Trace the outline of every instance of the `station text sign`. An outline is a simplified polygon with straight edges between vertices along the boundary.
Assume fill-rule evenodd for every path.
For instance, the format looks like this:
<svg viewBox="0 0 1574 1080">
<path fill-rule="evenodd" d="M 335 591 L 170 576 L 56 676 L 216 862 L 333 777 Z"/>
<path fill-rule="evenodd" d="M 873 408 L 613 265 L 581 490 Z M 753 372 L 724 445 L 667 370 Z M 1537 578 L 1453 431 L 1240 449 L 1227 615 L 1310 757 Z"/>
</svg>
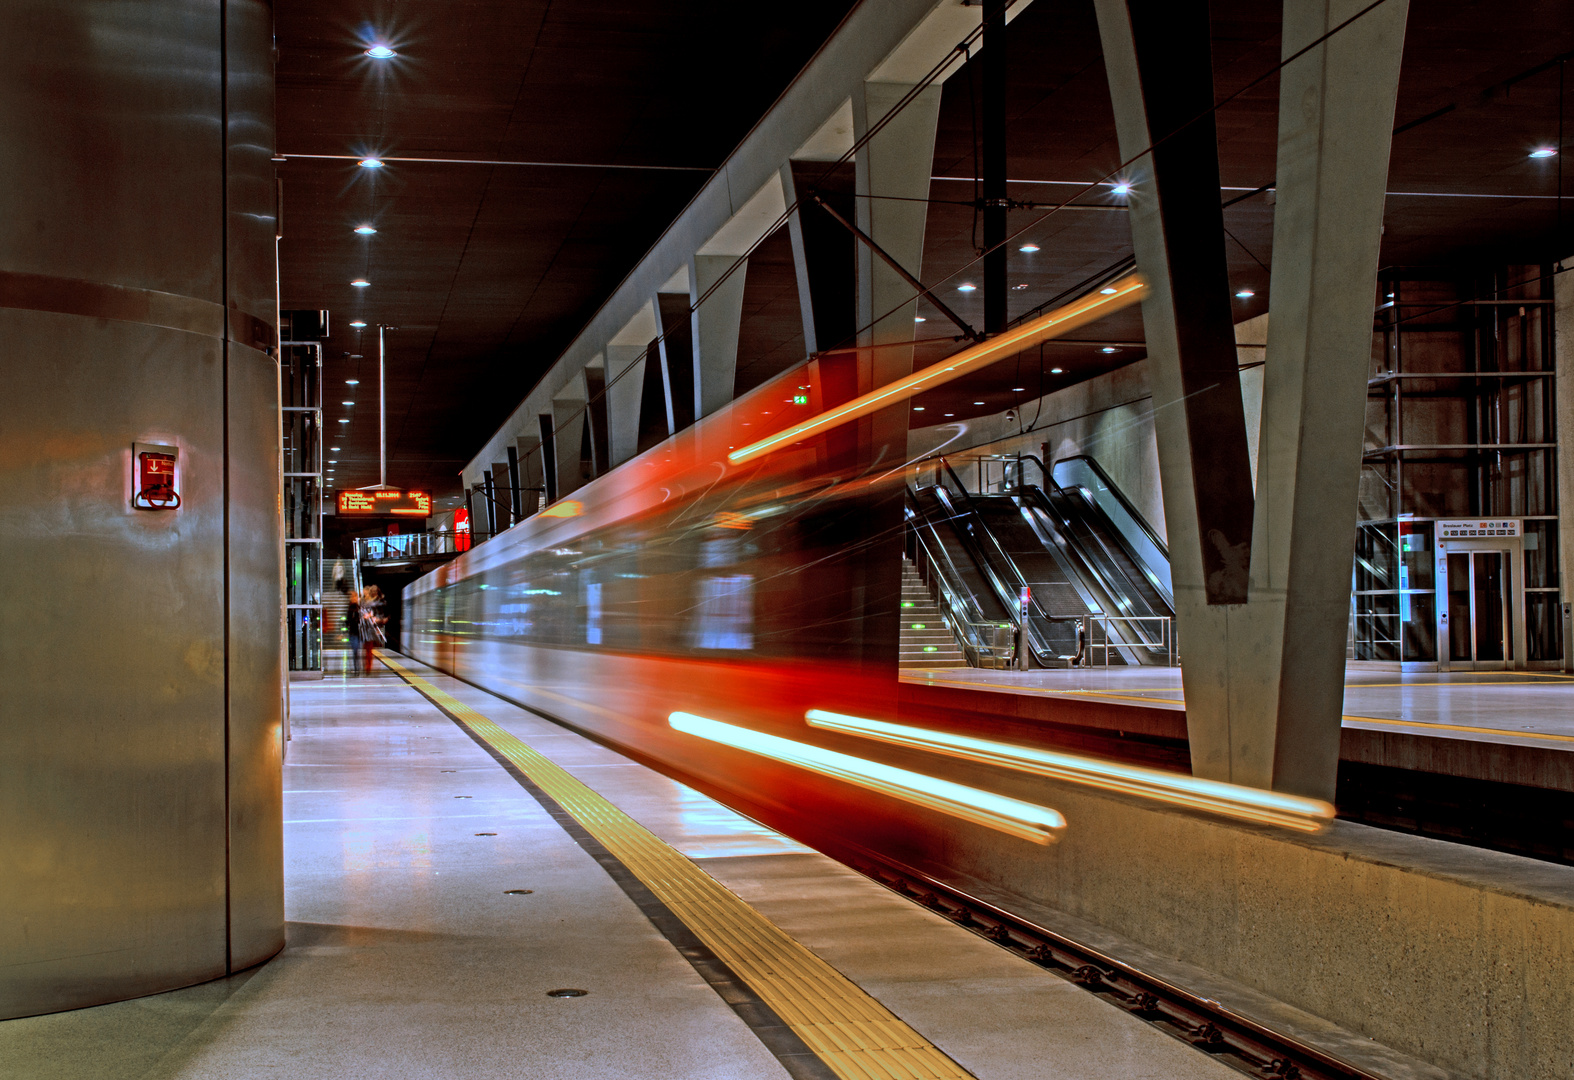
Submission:
<svg viewBox="0 0 1574 1080">
<path fill-rule="evenodd" d="M 431 497 L 429 493 L 414 491 L 384 490 L 340 490 L 338 494 L 338 513 L 342 515 L 376 515 L 431 516 Z"/>
<path fill-rule="evenodd" d="M 1439 520 L 1436 527 L 1438 539 L 1460 538 L 1465 539 L 1496 537 L 1521 537 L 1521 519 L 1472 519 L 1470 520 Z"/>
</svg>

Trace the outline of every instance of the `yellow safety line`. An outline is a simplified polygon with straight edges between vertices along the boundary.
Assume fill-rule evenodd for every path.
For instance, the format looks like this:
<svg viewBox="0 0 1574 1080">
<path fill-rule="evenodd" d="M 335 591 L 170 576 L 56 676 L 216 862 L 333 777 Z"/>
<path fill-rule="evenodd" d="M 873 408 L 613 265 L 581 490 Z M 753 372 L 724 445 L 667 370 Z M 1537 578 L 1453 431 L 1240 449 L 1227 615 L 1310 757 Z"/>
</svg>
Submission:
<svg viewBox="0 0 1574 1080">
<path fill-rule="evenodd" d="M 1104 691 L 1073 689 L 1022 687 L 1000 684 L 946 679 L 942 680 L 926 681 L 923 685 L 942 687 L 957 686 L 982 688 L 1015 694 L 1027 693 L 1060 696 L 1076 695 L 1105 697 L 1127 700 L 1173 704 L 1182 704 L 1178 699 L 1146 697 L 1134 695 L 1125 695 Z M 1153 688 L 1155 693 L 1178 692 L 1179 688 Z"/>
<path fill-rule="evenodd" d="M 1549 733 L 1542 733 L 1446 724 L 1349 715 L 1344 715 L 1342 719 L 1348 721 L 1356 721 L 1381 725 L 1395 725 L 1413 728 L 1432 729 L 1484 734 L 1523 739 L 1535 739 L 1574 742 L 1574 736 Z"/>
<path fill-rule="evenodd" d="M 967 1072 L 869 995 L 678 852 L 569 773 L 483 715 L 437 687 L 381 651 L 379 658 L 430 700 L 508 760 L 563 807 L 674 912 L 708 947 L 758 994 L 838 1076 L 850 1080 L 972 1080 Z"/>
</svg>

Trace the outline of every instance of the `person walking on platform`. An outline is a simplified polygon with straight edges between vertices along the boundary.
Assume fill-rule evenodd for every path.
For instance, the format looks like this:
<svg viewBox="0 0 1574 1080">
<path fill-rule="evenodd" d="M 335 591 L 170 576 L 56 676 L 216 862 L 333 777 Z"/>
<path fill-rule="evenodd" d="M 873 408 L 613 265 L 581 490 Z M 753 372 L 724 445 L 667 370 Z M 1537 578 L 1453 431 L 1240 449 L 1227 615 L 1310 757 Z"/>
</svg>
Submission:
<svg viewBox="0 0 1574 1080">
<path fill-rule="evenodd" d="M 347 675 L 355 673 L 359 667 L 361 651 L 359 594 L 352 589 L 346 591 L 346 609 L 344 619 L 344 626 L 348 636 L 348 646 L 345 663 L 345 671 Z"/>
<path fill-rule="evenodd" d="M 372 671 L 373 650 L 387 643 L 384 628 L 386 623 L 385 604 L 380 588 L 370 584 L 361 595 L 359 605 L 360 633 L 364 656 L 362 670 L 367 673 Z"/>
</svg>

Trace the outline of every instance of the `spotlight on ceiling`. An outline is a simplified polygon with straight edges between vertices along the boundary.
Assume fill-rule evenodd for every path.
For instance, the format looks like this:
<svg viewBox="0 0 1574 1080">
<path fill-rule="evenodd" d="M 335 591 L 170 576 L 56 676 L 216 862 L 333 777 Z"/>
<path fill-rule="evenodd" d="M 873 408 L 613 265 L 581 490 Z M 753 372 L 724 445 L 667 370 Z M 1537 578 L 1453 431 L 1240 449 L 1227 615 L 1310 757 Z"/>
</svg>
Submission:
<svg viewBox="0 0 1574 1080">
<path fill-rule="evenodd" d="M 1119 351 L 1118 348 L 1111 346 L 1105 346 L 1100 350 L 1105 354 L 1113 354 Z"/>
<path fill-rule="evenodd" d="M 339 452 L 342 448 L 335 446 L 329 449 L 334 452 Z"/>
<path fill-rule="evenodd" d="M 983 405 L 986 403 L 983 401 L 974 401 L 973 404 L 976 405 Z"/>
<path fill-rule="evenodd" d="M 1117 291 L 1113 286 L 1108 286 L 1100 290 L 1100 295 L 1114 295 Z"/>
<path fill-rule="evenodd" d="M 342 405 L 348 406 L 352 406 L 356 403 L 352 400 L 346 400 L 341 402 Z"/>
<path fill-rule="evenodd" d="M 346 379 L 346 385 L 354 386 L 359 384 L 359 380 L 355 379 Z"/>
<path fill-rule="evenodd" d="M 1059 367 L 1055 367 L 1050 369 L 1050 374 L 1063 374 L 1063 369 Z"/>
<path fill-rule="evenodd" d="M 370 169 L 379 169 L 384 167 L 384 162 L 376 157 L 368 157 L 358 161 L 358 165 L 363 168 Z"/>
<path fill-rule="evenodd" d="M 1112 194 L 1119 196 L 1125 196 L 1130 193 L 1132 185 L 1128 182 L 1123 181 L 1114 185 L 1112 189 Z"/>
<path fill-rule="evenodd" d="M 390 59 L 398 55 L 397 51 L 390 47 L 384 44 L 375 44 L 365 50 L 364 54 L 370 58 L 382 60 L 385 59 Z"/>
<path fill-rule="evenodd" d="M 1040 249 L 1039 245 L 1029 242 L 1020 246 L 1018 250 L 1024 253 L 1033 253 L 1039 251 Z"/>
<path fill-rule="evenodd" d="M 957 287 L 957 291 L 968 293 L 976 290 L 977 286 L 971 283 L 963 283 Z"/>
<path fill-rule="evenodd" d="M 355 279 L 350 282 L 351 286 L 359 288 L 364 288 L 369 287 L 370 283 L 369 280 L 363 279 Z"/>
<path fill-rule="evenodd" d="M 350 321 L 349 325 L 353 328 L 361 329 L 366 327 L 367 324 L 363 321 L 360 320 Z"/>
<path fill-rule="evenodd" d="M 350 423 L 350 420 L 346 418 L 340 418 L 337 422 L 341 424 L 346 424 Z"/>
<path fill-rule="evenodd" d="M 1025 392 L 1027 388 L 1023 387 L 1015 387 L 1011 389 L 1014 392 Z"/>
<path fill-rule="evenodd" d="M 1535 159 L 1541 159 L 1553 157 L 1558 155 L 1558 149 L 1551 147 L 1540 147 L 1531 152 L 1528 156 Z"/>
<path fill-rule="evenodd" d="M 914 323 L 923 323 L 927 321 L 925 317 L 921 316 L 915 316 Z"/>
<path fill-rule="evenodd" d="M 365 224 L 355 227 L 354 232 L 360 235 L 367 236 L 376 234 L 378 230 L 372 226 Z"/>
<path fill-rule="evenodd" d="M 1246 299 L 1256 296 L 1254 290 L 1247 288 L 1243 288 L 1234 294 L 1237 298 Z"/>
<path fill-rule="evenodd" d="M 925 411 L 925 407 L 919 406 L 915 406 L 913 411 Z"/>
</svg>

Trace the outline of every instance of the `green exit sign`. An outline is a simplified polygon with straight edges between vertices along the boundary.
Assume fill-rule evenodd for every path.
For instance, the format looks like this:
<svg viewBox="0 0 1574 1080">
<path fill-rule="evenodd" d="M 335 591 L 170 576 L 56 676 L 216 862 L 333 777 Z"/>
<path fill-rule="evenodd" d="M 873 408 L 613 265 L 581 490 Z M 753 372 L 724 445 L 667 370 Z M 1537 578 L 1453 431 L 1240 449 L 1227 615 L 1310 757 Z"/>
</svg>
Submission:
<svg viewBox="0 0 1574 1080">
<path fill-rule="evenodd" d="M 796 394 L 793 398 L 793 404 L 798 405 L 804 405 L 808 404 L 808 395 L 804 394 Z"/>
</svg>

